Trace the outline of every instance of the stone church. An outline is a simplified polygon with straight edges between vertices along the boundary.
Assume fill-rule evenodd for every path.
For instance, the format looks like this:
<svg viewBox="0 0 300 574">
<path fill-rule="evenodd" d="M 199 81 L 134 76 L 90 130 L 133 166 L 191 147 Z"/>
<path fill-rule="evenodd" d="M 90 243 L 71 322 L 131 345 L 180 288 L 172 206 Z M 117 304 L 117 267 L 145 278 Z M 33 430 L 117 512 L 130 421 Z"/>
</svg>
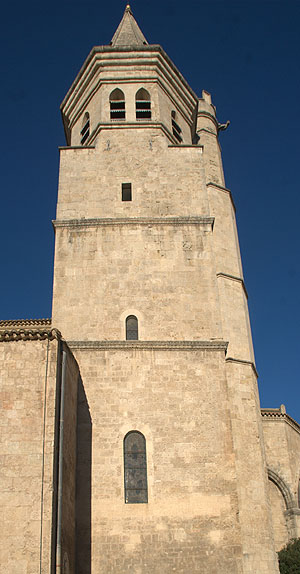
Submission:
<svg viewBox="0 0 300 574">
<path fill-rule="evenodd" d="M 160 45 L 149 45 L 128 6 L 109 46 L 94 47 L 61 104 L 67 146 L 60 148 L 60 171 L 57 207 L 52 320 L 0 321 L 1 437 L 1 571 L 10 574 L 273 574 L 278 573 L 277 551 L 290 539 L 300 535 L 299 484 L 300 462 L 300 426 L 281 408 L 260 410 L 251 333 L 236 226 L 234 200 L 224 180 L 218 134 L 226 126 L 218 122 L 210 94 L 204 91 L 199 99 Z"/>
</svg>

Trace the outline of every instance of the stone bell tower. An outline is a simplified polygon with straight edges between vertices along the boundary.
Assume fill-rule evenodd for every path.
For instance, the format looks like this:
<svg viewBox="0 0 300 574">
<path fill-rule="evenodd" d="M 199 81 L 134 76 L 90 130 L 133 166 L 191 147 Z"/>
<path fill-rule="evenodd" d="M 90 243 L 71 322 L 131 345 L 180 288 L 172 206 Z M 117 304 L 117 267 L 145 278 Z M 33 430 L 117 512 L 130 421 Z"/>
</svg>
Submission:
<svg viewBox="0 0 300 574">
<path fill-rule="evenodd" d="M 90 418 L 78 409 L 77 532 L 76 571 L 82 574 L 158 574 L 171 572 L 217 574 L 271 574 L 278 572 L 267 495 L 267 479 L 253 349 L 232 197 L 225 185 L 218 136 L 220 126 L 209 94 L 205 91 L 199 100 L 160 45 L 149 45 L 128 7 L 110 45 L 93 48 L 61 105 L 67 143 L 60 151 L 60 170 L 57 215 L 54 225 L 56 236 L 52 325 L 61 331 L 79 365 Z"/>
</svg>

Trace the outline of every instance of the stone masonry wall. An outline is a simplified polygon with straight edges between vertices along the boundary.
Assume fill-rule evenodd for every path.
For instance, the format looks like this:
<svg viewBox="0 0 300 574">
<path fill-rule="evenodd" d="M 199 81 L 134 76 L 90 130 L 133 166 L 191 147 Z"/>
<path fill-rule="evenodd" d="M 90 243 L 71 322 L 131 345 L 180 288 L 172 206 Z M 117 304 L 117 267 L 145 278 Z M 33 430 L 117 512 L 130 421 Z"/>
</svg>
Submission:
<svg viewBox="0 0 300 574">
<path fill-rule="evenodd" d="M 222 570 L 229 574 L 241 573 L 241 544 L 237 502 L 237 489 L 229 410 L 224 372 L 224 351 L 213 351 L 197 349 L 183 350 L 131 349 L 125 346 L 120 349 L 97 349 L 96 342 L 93 349 L 74 347 L 73 351 L 81 367 L 81 372 L 92 423 L 91 510 L 92 520 L 91 533 L 86 528 L 78 552 L 86 552 L 90 535 L 92 542 L 92 566 L 100 574 L 122 574 L 126 572 L 160 574 L 164 572 L 219 574 Z M 144 434 L 147 444 L 148 489 L 149 497 L 147 504 L 124 504 L 123 438 L 129 430 L 138 430 Z M 90 565 L 87 554 L 78 556 L 81 574 L 88 574 Z M 86 461 L 80 471 L 82 484 L 85 471 L 88 484 L 90 468 Z"/>
<path fill-rule="evenodd" d="M 65 148 L 61 149 L 57 220 L 104 217 L 143 217 L 208 215 L 209 211 L 205 183 L 204 166 L 201 157 L 202 151 L 201 147 L 195 146 L 182 147 L 174 146 L 169 147 L 169 142 L 160 129 L 152 126 L 146 127 L 133 126 L 130 128 L 125 125 L 117 127 L 112 126 L 107 134 L 104 129 L 97 138 L 96 149 L 81 149 Z M 121 202 L 121 183 L 132 183 L 132 202 Z"/>
<path fill-rule="evenodd" d="M 0 342 L 1 417 L 0 422 L 0 469 L 1 476 L 0 509 L 2 526 L 0 536 L 0 562 L 6 574 L 35 574 L 39 572 L 49 574 L 51 557 L 52 501 L 54 429 L 57 355 L 57 340 L 46 340 L 39 341 Z"/>
<path fill-rule="evenodd" d="M 228 358 L 226 368 L 233 441 L 236 463 L 239 516 L 243 546 L 243 574 L 278 572 L 278 563 L 274 545 L 273 536 L 272 519 L 269 505 L 267 471 L 263 439 L 263 433 L 256 377 L 251 364 L 235 359 Z"/>
<path fill-rule="evenodd" d="M 203 340 L 221 337 L 221 326 L 218 315 L 218 310 L 212 302 L 215 298 L 216 282 L 210 262 L 211 227 L 207 225 L 183 223 L 174 227 L 162 222 L 158 224 L 100 225 L 90 227 L 59 229 L 57 235 L 54 317 L 56 325 L 63 330 L 68 340 L 125 340 L 125 317 L 134 313 L 139 319 L 139 337 L 144 340 L 162 339 L 167 340 Z M 87 309 L 94 309 L 87 322 Z M 145 291 L 152 295 L 145 297 Z"/>
<path fill-rule="evenodd" d="M 285 524 L 289 538 L 300 537 L 300 513 L 298 497 L 298 492 L 300 476 L 300 426 L 287 415 L 283 406 L 283 409 L 263 410 L 263 427 L 267 464 L 270 475 L 276 486 L 272 490 L 277 489 L 278 497 L 280 496 L 282 500 L 281 509 L 283 514 L 275 520 L 280 523 L 274 526 L 279 532 L 279 524 Z M 277 546 L 282 544 L 283 537 L 282 535 L 276 539 Z"/>
</svg>

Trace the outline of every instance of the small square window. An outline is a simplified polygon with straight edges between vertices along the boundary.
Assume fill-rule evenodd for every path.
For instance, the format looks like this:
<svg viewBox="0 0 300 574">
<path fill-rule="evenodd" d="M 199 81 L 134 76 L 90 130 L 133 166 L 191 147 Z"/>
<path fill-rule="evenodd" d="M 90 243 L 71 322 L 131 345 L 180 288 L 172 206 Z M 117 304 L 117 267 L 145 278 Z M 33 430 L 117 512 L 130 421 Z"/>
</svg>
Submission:
<svg viewBox="0 0 300 574">
<path fill-rule="evenodd" d="M 132 201 L 132 187 L 131 183 L 122 183 L 122 201 Z"/>
</svg>

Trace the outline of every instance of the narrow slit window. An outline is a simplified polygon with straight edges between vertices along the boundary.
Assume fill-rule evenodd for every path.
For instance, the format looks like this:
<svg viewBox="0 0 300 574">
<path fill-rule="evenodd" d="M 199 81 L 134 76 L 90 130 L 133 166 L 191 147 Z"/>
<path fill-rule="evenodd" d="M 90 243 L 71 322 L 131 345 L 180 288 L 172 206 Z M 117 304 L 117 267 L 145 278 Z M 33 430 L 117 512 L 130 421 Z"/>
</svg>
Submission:
<svg viewBox="0 0 300 574">
<path fill-rule="evenodd" d="M 147 480 L 146 446 L 146 441 L 144 435 L 138 431 L 131 431 L 124 437 L 124 479 L 125 503 L 148 503 Z"/>
<path fill-rule="evenodd" d="M 111 92 L 109 99 L 110 103 L 110 119 L 113 120 L 125 120 L 126 116 L 125 103 L 125 97 L 123 91 L 118 88 L 117 88 Z"/>
<path fill-rule="evenodd" d="M 132 315 L 131 315 L 126 318 L 126 340 L 138 340 L 138 320 L 136 316 Z"/>
<path fill-rule="evenodd" d="M 149 92 L 143 88 L 141 88 L 136 94 L 136 119 L 138 120 L 142 120 L 151 119 L 151 100 Z"/>
<path fill-rule="evenodd" d="M 132 184 L 130 183 L 122 183 L 122 201 L 132 201 Z"/>
<path fill-rule="evenodd" d="M 84 145 L 90 134 L 90 120 L 88 112 L 86 112 L 83 119 L 83 125 L 82 129 L 80 133 L 81 137 L 81 145 Z"/>
<path fill-rule="evenodd" d="M 172 132 L 178 142 L 181 143 L 182 141 L 182 137 L 181 135 L 182 131 L 180 127 L 176 121 L 176 112 L 174 111 L 173 110 L 171 114 L 172 124 Z"/>
</svg>

